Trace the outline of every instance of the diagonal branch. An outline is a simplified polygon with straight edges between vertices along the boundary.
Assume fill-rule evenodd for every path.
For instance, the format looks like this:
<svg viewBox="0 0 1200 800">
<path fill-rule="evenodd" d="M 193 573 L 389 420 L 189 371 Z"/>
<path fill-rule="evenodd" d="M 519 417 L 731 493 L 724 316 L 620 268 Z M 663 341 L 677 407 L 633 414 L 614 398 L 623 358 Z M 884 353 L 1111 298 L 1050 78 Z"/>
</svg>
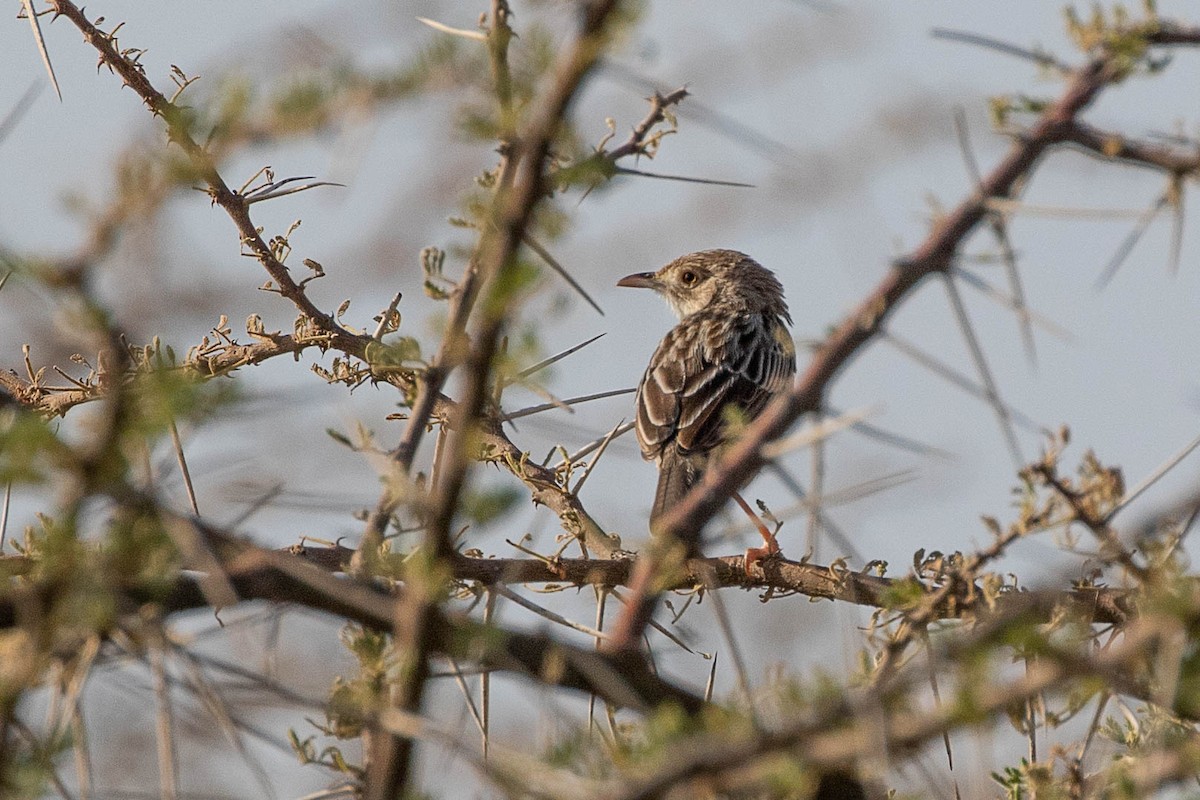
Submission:
<svg viewBox="0 0 1200 800">
<path fill-rule="evenodd" d="M 118 50 L 114 37 L 96 27 L 71 0 L 48 0 L 56 14 L 68 18 L 83 34 L 85 41 L 99 52 L 102 63 L 119 76 L 125 85 L 132 89 L 153 113 L 165 122 L 169 139 L 183 150 L 197 173 L 207 186 L 212 201 L 224 210 L 234 223 L 240 235 L 242 243 L 264 267 L 277 286 L 280 293 L 323 330 L 333 335 L 340 344 L 358 343 L 355 349 L 362 350 L 370 338 L 347 331 L 312 302 L 265 241 L 250 217 L 246 198 L 229 187 L 218 172 L 212 159 L 201 144 L 192 137 L 189 126 L 190 117 L 186 109 L 171 102 L 153 86 L 141 66 Z"/>
</svg>

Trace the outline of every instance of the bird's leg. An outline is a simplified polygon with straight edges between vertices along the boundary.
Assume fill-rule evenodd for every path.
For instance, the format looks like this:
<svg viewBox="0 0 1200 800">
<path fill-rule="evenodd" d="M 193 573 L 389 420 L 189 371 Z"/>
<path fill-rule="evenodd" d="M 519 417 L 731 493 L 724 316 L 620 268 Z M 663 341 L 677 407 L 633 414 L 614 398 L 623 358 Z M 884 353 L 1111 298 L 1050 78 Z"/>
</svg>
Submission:
<svg viewBox="0 0 1200 800">
<path fill-rule="evenodd" d="M 766 556 L 780 553 L 781 549 L 774 535 L 746 501 L 738 492 L 733 492 L 732 497 L 751 520 L 764 540 L 764 547 L 747 549 L 744 556 L 744 570 L 748 576 L 753 565 Z"/>
</svg>

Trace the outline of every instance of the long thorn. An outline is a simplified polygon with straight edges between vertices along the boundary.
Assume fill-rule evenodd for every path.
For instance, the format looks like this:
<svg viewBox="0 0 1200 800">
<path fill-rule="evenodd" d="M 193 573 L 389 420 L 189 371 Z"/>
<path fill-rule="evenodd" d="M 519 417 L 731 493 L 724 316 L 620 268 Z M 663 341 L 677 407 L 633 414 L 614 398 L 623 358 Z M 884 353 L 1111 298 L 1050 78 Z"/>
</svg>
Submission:
<svg viewBox="0 0 1200 800">
<path fill-rule="evenodd" d="M 1178 452 L 1169 458 L 1132 489 L 1128 491 L 1115 507 L 1105 516 L 1103 523 L 1107 524 L 1122 510 L 1129 505 L 1195 450 L 1200 444 L 1200 436 L 1197 436 Z"/>
<path fill-rule="evenodd" d="M 852 427 L 879 410 L 875 408 L 862 408 L 847 412 L 837 417 L 827 417 L 792 435 L 763 446 L 762 454 L 765 459 L 777 459 L 784 454 L 822 442 L 838 432 Z"/>
<path fill-rule="evenodd" d="M 884 330 L 878 334 L 879 340 L 887 342 L 919 364 L 971 395 L 984 400 L 989 400 L 986 390 L 963 376 L 951 367 L 938 360 L 906 340 L 900 338 L 891 332 Z M 1013 421 L 1027 430 L 1042 434 L 1046 433 L 1046 428 L 1023 413 L 1006 405 L 1006 410 Z"/>
<path fill-rule="evenodd" d="M 1018 302 L 1016 298 L 998 290 L 978 275 L 959 265 L 953 268 L 954 275 L 965 281 L 970 286 L 976 289 L 986 297 L 1015 312 L 1031 324 L 1037 326 L 1046 332 L 1066 342 L 1074 342 L 1074 336 L 1051 319 Z"/>
<path fill-rule="evenodd" d="M 584 484 L 603 455 L 608 446 L 615 437 L 625 421 L 623 418 L 609 433 L 602 442 L 595 456 L 585 469 L 585 471 L 571 491 L 571 494 L 577 497 Z"/>
<path fill-rule="evenodd" d="M 561 462 L 560 466 L 570 463 L 574 463 L 585 457 L 598 448 L 605 440 L 609 438 L 610 434 L 598 438 L 586 445 L 578 451 L 569 455 Z M 617 427 L 616 434 L 612 438 L 618 438 L 636 427 L 636 423 L 631 421 Z"/>
<path fill-rule="evenodd" d="M 707 592 L 713 608 L 713 612 L 732 659 L 737 685 L 745 700 L 750 717 L 758 723 L 746 666 L 731 626 L 727 610 L 720 590 Z M 710 579 L 704 582 L 710 586 L 716 586 L 714 576 L 709 576 Z"/>
<path fill-rule="evenodd" d="M 599 586 L 593 586 L 596 598 L 596 611 L 594 627 L 598 631 L 603 631 L 604 625 L 606 602 L 609 591 L 607 587 Z M 598 698 L 594 692 L 589 695 L 588 718 L 588 731 L 590 735 L 595 729 L 595 705 Z M 597 651 L 601 648 L 603 640 L 597 637 L 594 641 Z"/>
<path fill-rule="evenodd" d="M 753 184 L 715 179 L 709 179 L 677 175 L 654 173 L 623 167 L 619 167 L 614 170 L 618 174 L 646 177 L 655 179 L 738 188 L 757 188 Z"/>
<path fill-rule="evenodd" d="M 713 693 L 715 686 L 715 681 L 718 659 L 718 653 L 714 652 L 708 678 L 706 684 L 704 695 L 704 699 L 706 703 L 710 703 L 712 699 Z"/>
<path fill-rule="evenodd" d="M 539 243 L 526 233 L 521 240 L 541 258 L 554 271 L 561 277 L 600 315 L 604 317 L 604 312 L 596 302 L 557 260 Z"/>
<path fill-rule="evenodd" d="M 854 546 L 848 536 L 822 511 L 820 521 L 822 529 L 835 545 L 841 549 L 842 554 L 861 563 L 865 561 L 862 555 Z M 806 508 L 810 504 L 809 494 L 781 464 L 770 462 L 767 466 Z"/>
<path fill-rule="evenodd" d="M 812 558 L 817 558 L 820 540 L 821 522 L 823 517 L 821 501 L 824 497 L 825 461 L 824 440 L 815 443 L 810 454 L 810 484 L 815 501 L 809 510 L 806 533 L 806 552 L 812 554 Z"/>
<path fill-rule="evenodd" d="M 8 481 L 5 485 L 3 502 L 0 506 L 0 552 L 2 554 L 6 541 L 7 528 L 11 504 L 12 482 Z"/>
<path fill-rule="evenodd" d="M 481 716 L 469 689 L 462 671 L 456 659 L 449 657 L 447 659 L 450 666 L 451 672 L 460 691 L 463 696 L 470 714 L 475 722 L 481 734 L 484 732 L 483 721 Z"/>
<path fill-rule="evenodd" d="M 1173 207 L 1171 243 L 1168 259 L 1170 274 L 1173 276 L 1178 274 L 1181 260 L 1185 218 L 1184 214 L 1185 208 L 1184 203 L 1185 187 L 1181 176 L 1172 177 L 1171 196 L 1171 203 Z"/>
<path fill-rule="evenodd" d="M 941 28 L 933 28 L 930 35 L 936 39 L 965 43 L 1034 62 L 1040 66 L 1049 67 L 1063 74 L 1071 72 L 1071 66 L 1057 59 L 1048 53 L 1032 50 L 978 34 Z"/>
<path fill-rule="evenodd" d="M 1118 248 L 1094 283 L 1094 289 L 1099 292 L 1106 288 L 1159 213 L 1169 201 L 1169 192 L 1164 192 L 1151 207 L 1144 211 L 1138 219 L 1134 226 Z"/>
<path fill-rule="evenodd" d="M 438 21 L 419 16 L 415 18 L 423 24 L 440 32 L 459 37 L 481 42 L 487 42 L 487 35 L 481 31 L 454 28 Z"/>
<path fill-rule="evenodd" d="M 480 706 L 482 726 L 482 752 L 485 762 L 489 755 L 490 733 L 491 690 L 490 671 L 485 670 L 480 677 Z M 496 602 L 496 595 L 488 589 L 486 596 L 483 615 L 483 623 L 485 627 L 492 624 L 494 617 Z"/>
<path fill-rule="evenodd" d="M 1035 343 L 1033 338 L 1030 319 L 1026 304 L 1023 285 L 1017 265 L 1016 255 L 1008 236 L 1004 215 L 997 213 L 989 213 L 988 222 L 998 245 L 1009 283 L 1014 310 L 1017 315 L 1027 356 L 1033 366 L 1037 363 Z M 954 116 L 956 133 L 967 170 L 976 187 L 982 192 L 983 188 L 982 176 L 971 143 L 965 113 L 960 106 Z"/>
<path fill-rule="evenodd" d="M 971 324 L 956 284 L 952 275 L 946 274 L 943 281 L 953 310 L 987 395 L 987 400 L 994 410 L 1013 459 L 1015 470 L 1020 471 L 1025 463 L 1013 429 L 1012 420 L 1006 405 L 1002 401 L 995 381 L 979 341 Z"/>
<path fill-rule="evenodd" d="M 196 495 L 183 449 L 180 434 L 173 418 L 170 423 L 170 431 L 173 445 L 192 513 L 199 517 L 199 513 Z"/>
<path fill-rule="evenodd" d="M 607 639 L 607 634 L 585 625 L 575 622 L 528 599 L 500 584 L 496 584 L 491 588 L 499 595 L 549 621 L 596 638 Z"/>
<path fill-rule="evenodd" d="M 16 103 L 0 121 L 0 143 L 2 143 L 13 130 L 31 106 L 33 102 L 41 91 L 42 85 L 39 80 L 34 80 L 29 86 Z"/>
<path fill-rule="evenodd" d="M 32 0 L 21 0 L 26 15 L 29 21 L 36 44 L 51 83 L 60 102 L 62 101 L 62 96 L 42 33 L 38 16 L 34 10 Z"/>
<path fill-rule="evenodd" d="M 157 709 L 156 718 L 156 747 L 161 797 L 165 800 L 175 800 L 178 792 L 177 767 L 177 755 L 174 736 L 171 702 L 164 661 L 164 644 L 160 642 L 150 646 L 149 655 L 153 678 Z"/>
<path fill-rule="evenodd" d="M 543 360 L 522 370 L 518 373 L 502 381 L 506 386 L 523 380 L 564 358 L 569 356 L 593 343 L 607 334 L 601 333 L 595 336 Z"/>
<path fill-rule="evenodd" d="M 952 460 L 956 458 L 955 454 L 949 451 L 885 429 L 864 421 L 851 426 L 852 431 L 865 437 L 913 454 L 945 460 Z M 843 413 L 831 407 L 826 406 L 826 413 L 837 414 Z"/>
<path fill-rule="evenodd" d="M 567 407 L 586 402 L 634 393 L 636 388 L 627 388 L 597 393 L 563 400 L 558 403 L 548 403 L 530 407 L 502 415 L 502 421 L 508 422 L 556 408 Z"/>
</svg>

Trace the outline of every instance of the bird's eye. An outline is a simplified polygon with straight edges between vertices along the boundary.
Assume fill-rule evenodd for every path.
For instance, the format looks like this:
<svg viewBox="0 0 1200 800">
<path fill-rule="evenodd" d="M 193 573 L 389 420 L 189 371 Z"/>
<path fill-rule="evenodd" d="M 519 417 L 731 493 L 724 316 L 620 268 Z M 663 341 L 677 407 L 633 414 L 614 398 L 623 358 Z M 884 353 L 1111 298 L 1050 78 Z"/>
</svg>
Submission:
<svg viewBox="0 0 1200 800">
<path fill-rule="evenodd" d="M 684 285 L 689 286 L 694 285 L 698 280 L 698 275 L 694 272 L 689 270 L 683 272 L 680 277 L 681 280 Z"/>
</svg>

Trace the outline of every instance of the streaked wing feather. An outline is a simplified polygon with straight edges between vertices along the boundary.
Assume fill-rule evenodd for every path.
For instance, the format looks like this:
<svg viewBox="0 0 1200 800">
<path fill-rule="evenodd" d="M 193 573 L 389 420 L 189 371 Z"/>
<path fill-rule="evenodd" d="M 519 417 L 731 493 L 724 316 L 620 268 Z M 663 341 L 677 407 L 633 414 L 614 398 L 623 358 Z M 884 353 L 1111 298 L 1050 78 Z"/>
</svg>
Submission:
<svg viewBox="0 0 1200 800">
<path fill-rule="evenodd" d="M 673 442 L 683 452 L 706 452 L 720 443 L 724 422 L 723 409 L 732 405 L 750 419 L 759 413 L 773 395 L 786 388 L 795 372 L 795 357 L 785 330 L 777 336 L 778 320 L 747 316 L 726 327 L 727 319 L 689 319 L 671 331 L 656 350 L 637 394 L 637 431 L 644 458 L 655 458 Z M 720 335 L 706 340 L 697 334 L 696 324 L 715 325 Z"/>
</svg>

